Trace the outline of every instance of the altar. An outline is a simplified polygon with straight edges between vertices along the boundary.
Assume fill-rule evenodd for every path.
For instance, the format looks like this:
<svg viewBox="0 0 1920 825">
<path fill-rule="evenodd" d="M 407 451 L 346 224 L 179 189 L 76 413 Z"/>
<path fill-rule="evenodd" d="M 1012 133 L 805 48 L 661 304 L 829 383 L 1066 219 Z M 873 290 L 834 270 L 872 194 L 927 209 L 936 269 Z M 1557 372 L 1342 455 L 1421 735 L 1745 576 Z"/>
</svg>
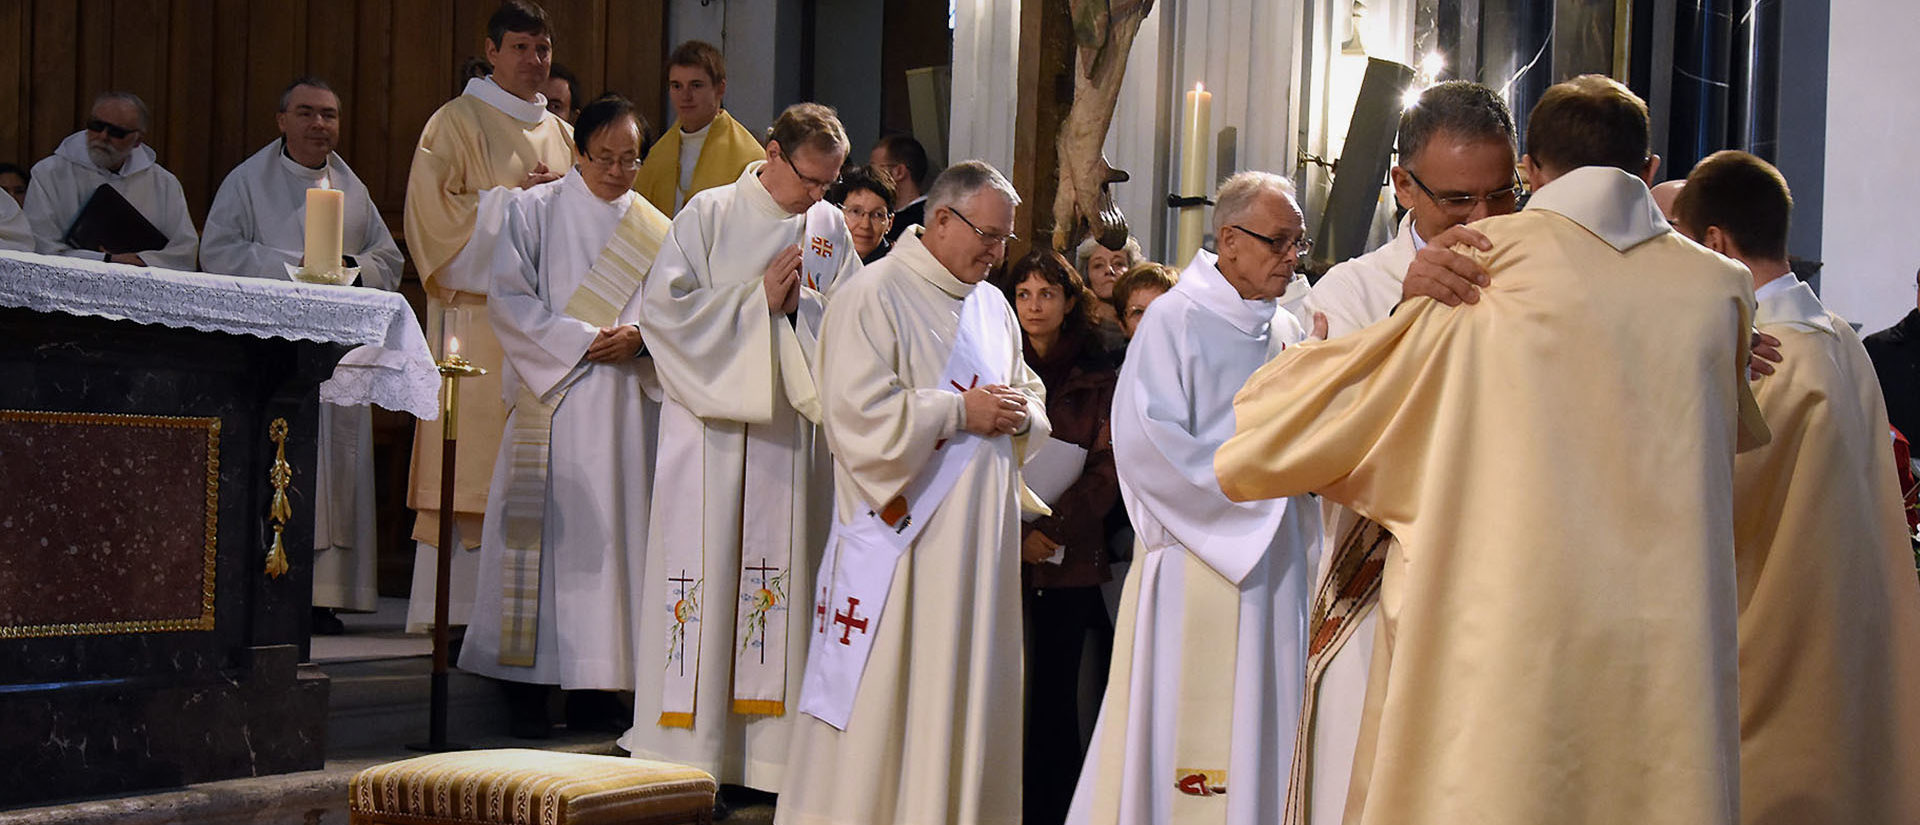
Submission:
<svg viewBox="0 0 1920 825">
<path fill-rule="evenodd" d="M 432 419 L 437 413 L 438 375 L 416 317 L 403 298 L 394 293 L 132 267 L 20 253 L 0 253 L 0 806 L 321 767 L 329 682 L 306 659 L 311 590 L 315 448 L 319 402 L 378 405 Z"/>
</svg>

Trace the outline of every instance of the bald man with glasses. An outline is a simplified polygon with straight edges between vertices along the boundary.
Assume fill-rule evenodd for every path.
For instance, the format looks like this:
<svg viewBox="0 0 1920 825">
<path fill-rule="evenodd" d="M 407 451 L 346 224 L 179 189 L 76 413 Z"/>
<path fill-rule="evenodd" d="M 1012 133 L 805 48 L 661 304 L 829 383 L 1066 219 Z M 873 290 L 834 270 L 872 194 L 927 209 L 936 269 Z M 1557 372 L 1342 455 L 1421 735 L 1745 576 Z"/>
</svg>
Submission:
<svg viewBox="0 0 1920 825">
<path fill-rule="evenodd" d="M 143 143 L 150 127 L 150 110 L 138 96 L 127 92 L 106 92 L 95 99 L 82 129 L 64 139 L 54 153 L 34 166 L 24 208 L 34 236 L 37 253 L 192 271 L 196 266 L 199 240 L 179 180 L 158 164 L 156 152 Z M 70 246 L 67 239 L 74 221 L 101 185 L 111 186 L 167 238 L 164 246 L 155 249 L 110 251 L 102 248 L 83 249 Z"/>
</svg>

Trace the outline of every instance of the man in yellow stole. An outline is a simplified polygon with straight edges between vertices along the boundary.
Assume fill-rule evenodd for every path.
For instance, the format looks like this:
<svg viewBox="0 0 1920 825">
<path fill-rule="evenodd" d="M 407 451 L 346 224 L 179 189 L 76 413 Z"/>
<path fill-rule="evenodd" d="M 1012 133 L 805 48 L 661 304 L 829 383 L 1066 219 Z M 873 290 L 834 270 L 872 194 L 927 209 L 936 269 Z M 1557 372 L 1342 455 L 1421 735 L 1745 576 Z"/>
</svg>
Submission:
<svg viewBox="0 0 1920 825">
<path fill-rule="evenodd" d="M 1235 401 L 1236 433 L 1214 458 L 1222 489 L 1237 501 L 1316 491 L 1388 529 L 1401 542 L 1385 559 L 1377 643 L 1344 820 L 1361 825 L 1612 823 L 1735 825 L 1740 795 L 1733 497 L 1735 452 L 1767 440 L 1745 378 L 1753 292 L 1745 270 L 1672 232 L 1646 190 L 1659 159 L 1649 154 L 1647 109 L 1624 85 L 1590 74 L 1549 88 L 1530 117 L 1524 166 L 1536 193 L 1525 211 L 1476 223 L 1491 245 L 1477 255 L 1491 277 L 1475 306 L 1452 308 L 1417 298 L 1358 334 L 1292 347 L 1254 375 Z"/>
<path fill-rule="evenodd" d="M 536 699 L 513 720 L 516 735 L 542 736 L 551 731 L 544 718 L 546 684 L 567 689 L 569 729 L 624 730 L 628 710 L 606 691 L 633 689 L 635 633 L 638 623 L 660 389 L 638 329 L 640 286 L 667 232 L 668 220 L 626 185 L 640 153 L 640 126 L 629 101 L 609 96 L 585 106 L 578 119 L 579 162 L 560 181 L 526 190 L 496 188 L 483 193 L 482 211 L 505 199 L 505 228 L 495 254 L 490 302 L 492 323 L 507 357 L 501 366 L 513 398 L 489 493 L 474 610 L 460 658 L 461 669 L 531 687 L 518 689 Z"/>
<path fill-rule="evenodd" d="M 669 57 L 668 94 L 677 118 L 650 150 L 633 183 L 633 189 L 670 216 L 675 215 L 694 194 L 704 190 L 732 183 L 747 165 L 766 157 L 759 140 L 722 108 L 726 84 L 725 60 L 719 49 L 705 42 L 694 40 L 679 45 Z"/>
<path fill-rule="evenodd" d="M 1883 400 L 1868 354 L 1848 323 L 1823 307 L 1811 288 L 1791 273 L 1787 245 L 1792 199 L 1786 182 L 1772 165 L 1745 152 L 1723 150 L 1694 167 L 1674 206 L 1678 228 L 1707 247 L 1739 261 L 1751 271 L 1757 300 L 1756 327 L 1778 339 L 1783 360 L 1773 375 L 1756 379 L 1754 393 L 1774 437 L 1769 446 L 1740 455 L 1735 464 L 1735 539 L 1740 617 L 1741 820 L 1750 824 L 1920 823 L 1920 600 Z"/>
<path fill-rule="evenodd" d="M 490 373 L 458 382 L 461 409 L 456 474 L 453 586 L 448 610 L 453 624 L 467 624 L 477 567 L 470 550 L 480 545 L 490 468 L 497 453 L 506 417 L 499 366 L 505 357 L 487 319 L 490 262 L 503 215 L 482 220 L 477 210 L 481 190 L 500 186 L 526 188 L 557 179 L 573 163 L 572 127 L 547 111 L 537 90 L 549 75 L 552 43 L 545 11 L 529 0 L 508 0 L 490 18 L 484 46 L 493 75 L 469 80 L 462 95 L 443 105 L 426 123 L 413 158 L 404 207 L 404 239 L 428 295 L 427 328 L 429 340 L 440 342 L 447 309 L 457 309 L 462 320 L 461 353 Z M 408 505 L 418 513 L 413 535 L 418 544 L 408 628 L 423 629 L 432 623 L 440 514 L 442 436 L 439 421 L 426 421 L 416 427 Z M 469 244 L 477 229 L 483 240 Z"/>
<path fill-rule="evenodd" d="M 622 742 L 635 755 L 696 765 L 725 783 L 778 793 L 786 760 L 786 737 L 805 656 L 813 567 L 824 543 L 829 492 L 826 446 L 816 440 L 819 405 L 812 364 L 828 295 L 861 266 L 840 211 L 821 199 L 849 150 L 844 130 L 832 108 L 806 102 L 789 107 L 776 121 L 762 160 L 748 166 L 734 183 L 694 195 L 677 217 L 642 290 L 640 323 L 665 393 L 648 539 L 647 606 L 641 617 L 634 725 Z"/>
</svg>

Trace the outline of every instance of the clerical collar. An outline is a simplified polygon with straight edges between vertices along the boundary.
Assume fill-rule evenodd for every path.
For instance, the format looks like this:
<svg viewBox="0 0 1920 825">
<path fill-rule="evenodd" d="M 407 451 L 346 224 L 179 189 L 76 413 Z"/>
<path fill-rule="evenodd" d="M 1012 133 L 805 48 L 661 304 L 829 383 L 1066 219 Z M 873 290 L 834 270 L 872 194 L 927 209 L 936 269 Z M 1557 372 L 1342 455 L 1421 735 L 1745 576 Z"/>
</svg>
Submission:
<svg viewBox="0 0 1920 825">
<path fill-rule="evenodd" d="M 1757 305 L 1753 322 L 1757 326 L 1789 326 L 1832 334 L 1836 332 L 1832 318 L 1808 285 L 1790 273 L 1762 285 L 1756 292 Z"/>
<path fill-rule="evenodd" d="M 1267 333 L 1277 305 L 1274 299 L 1244 299 L 1219 270 L 1215 254 L 1203 249 L 1197 250 L 1193 259 L 1181 274 L 1175 288 L 1184 292 L 1205 308 L 1226 320 L 1243 333 L 1256 337 Z"/>
<path fill-rule="evenodd" d="M 1763 284 L 1755 290 L 1755 301 L 1764 301 L 1773 296 L 1789 291 L 1800 281 L 1791 271 Z"/>
<path fill-rule="evenodd" d="M 704 140 L 714 125 L 714 121 L 709 121 L 709 123 L 699 129 L 690 131 L 682 128 L 678 130 L 680 136 L 683 141 L 697 141 Z M 715 121 L 719 118 L 716 114 Z"/>
<path fill-rule="evenodd" d="M 1575 222 L 1619 251 L 1624 252 L 1645 241 L 1669 232 L 1671 227 L 1657 207 L 1643 180 L 1618 168 L 1589 166 L 1572 170 L 1539 189 L 1528 202 L 1526 210 L 1542 210 L 1557 213 Z"/>
<path fill-rule="evenodd" d="M 922 237 L 926 228 L 916 225 L 901 235 L 887 260 L 898 260 L 914 273 L 954 299 L 965 299 L 979 284 L 968 284 L 957 277 L 926 249 Z"/>
<path fill-rule="evenodd" d="M 545 95 L 536 93 L 534 101 L 527 101 L 507 91 L 489 76 L 485 78 L 470 78 L 462 94 L 474 97 L 515 119 L 530 124 L 538 124 L 548 115 Z"/>
<path fill-rule="evenodd" d="M 301 163 L 297 159 L 293 158 L 287 148 L 284 135 L 279 141 L 279 154 L 282 160 L 291 168 L 316 179 L 328 173 L 332 154 L 317 167 L 311 167 Z"/>
</svg>

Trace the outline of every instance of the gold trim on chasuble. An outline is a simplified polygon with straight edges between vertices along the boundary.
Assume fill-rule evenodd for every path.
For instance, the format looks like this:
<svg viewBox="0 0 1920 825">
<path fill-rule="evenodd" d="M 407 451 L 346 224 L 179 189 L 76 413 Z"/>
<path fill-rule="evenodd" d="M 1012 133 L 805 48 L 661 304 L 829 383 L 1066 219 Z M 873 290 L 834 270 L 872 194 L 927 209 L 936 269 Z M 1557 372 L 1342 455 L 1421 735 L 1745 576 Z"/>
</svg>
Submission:
<svg viewBox="0 0 1920 825">
<path fill-rule="evenodd" d="M 201 601 L 199 615 L 192 618 L 177 618 L 70 622 L 28 625 L 0 626 L 0 639 L 34 638 L 186 631 L 212 631 L 215 626 L 215 584 L 217 551 L 220 419 L 216 417 L 199 417 L 12 410 L 0 410 L 0 425 L 17 422 L 52 425 L 173 429 L 203 429 L 206 433 L 205 495 Z"/>
</svg>

